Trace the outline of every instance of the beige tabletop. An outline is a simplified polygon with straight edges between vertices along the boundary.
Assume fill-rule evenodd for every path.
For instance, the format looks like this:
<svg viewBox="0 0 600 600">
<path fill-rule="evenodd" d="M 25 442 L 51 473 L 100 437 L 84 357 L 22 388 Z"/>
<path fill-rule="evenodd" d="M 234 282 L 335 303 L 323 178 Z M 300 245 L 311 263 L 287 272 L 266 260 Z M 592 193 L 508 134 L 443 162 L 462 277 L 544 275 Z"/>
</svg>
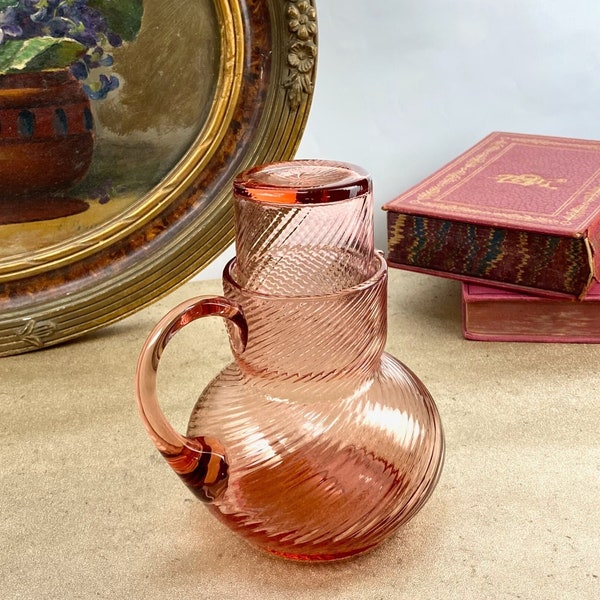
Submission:
<svg viewBox="0 0 600 600">
<path fill-rule="evenodd" d="M 213 598 L 296 599 L 322 598 L 415 599 L 600 599 L 600 345 L 486 343 L 465 341 L 461 336 L 459 290 L 457 282 L 394 270 L 390 278 L 388 350 L 418 373 L 438 403 L 447 436 L 446 464 L 437 490 L 418 515 L 381 547 L 357 559 L 322 565 L 300 564 L 277 559 L 249 547 L 212 518 L 165 464 L 143 431 L 134 401 L 133 381 L 137 355 L 148 332 L 167 309 L 189 296 L 219 292 L 219 282 L 192 282 L 137 315 L 72 343 L 33 353 L 0 359 L 0 437 L 2 461 L 0 468 L 0 598 L 41 598 L 194 599 Z M 166 351 L 159 374 L 163 409 L 181 430 L 200 390 L 231 358 L 220 319 L 198 321 L 179 333 Z"/>
</svg>

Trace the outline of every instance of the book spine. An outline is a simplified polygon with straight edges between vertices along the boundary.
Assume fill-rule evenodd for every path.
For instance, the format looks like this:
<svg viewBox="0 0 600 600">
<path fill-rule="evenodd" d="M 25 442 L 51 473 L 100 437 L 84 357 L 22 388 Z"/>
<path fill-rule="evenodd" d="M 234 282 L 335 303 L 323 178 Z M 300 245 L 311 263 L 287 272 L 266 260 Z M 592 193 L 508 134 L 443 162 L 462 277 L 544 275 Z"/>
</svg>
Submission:
<svg viewBox="0 0 600 600">
<path fill-rule="evenodd" d="M 463 337 L 469 340 L 499 342 L 521 342 L 600 343 L 600 303 L 596 300 L 586 301 L 540 298 L 534 300 L 517 298 L 490 300 L 474 297 L 466 292 L 463 286 L 462 311 Z"/>
<path fill-rule="evenodd" d="M 458 278 L 465 277 L 480 281 L 513 286 L 518 289 L 531 289 L 578 297 L 585 293 L 591 283 L 591 268 L 587 239 L 516 230 L 388 211 L 388 226 L 389 262 L 395 266 L 404 266 L 416 270 L 424 270 Z"/>
</svg>

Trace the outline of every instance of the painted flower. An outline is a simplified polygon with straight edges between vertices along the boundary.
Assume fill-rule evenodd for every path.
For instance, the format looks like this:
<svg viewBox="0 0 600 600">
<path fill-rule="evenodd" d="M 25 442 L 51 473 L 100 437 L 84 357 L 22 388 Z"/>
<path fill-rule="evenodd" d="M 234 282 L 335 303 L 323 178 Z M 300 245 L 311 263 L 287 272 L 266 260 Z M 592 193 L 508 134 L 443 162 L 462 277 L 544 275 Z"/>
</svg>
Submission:
<svg viewBox="0 0 600 600">
<path fill-rule="evenodd" d="M 94 69 L 111 67 L 113 60 L 111 49 L 120 47 L 125 41 L 134 41 L 140 29 L 143 11 L 143 0 L 0 0 L 0 76 L 11 73 L 69 68 L 75 77 L 85 82 L 84 89 L 92 99 L 102 99 L 120 85 L 117 76 L 102 73 L 92 81 L 91 74 Z"/>
<path fill-rule="evenodd" d="M 0 45 L 4 42 L 5 38 L 10 37 L 16 38 L 22 35 L 22 30 L 18 23 L 18 14 L 15 8 L 11 6 L 0 12 Z"/>
<path fill-rule="evenodd" d="M 300 40 L 308 40 L 317 33 L 316 15 L 316 11 L 307 0 L 302 0 L 298 2 L 289 4 L 287 12 L 288 18 L 288 25 L 290 30 L 295 33 Z"/>
<path fill-rule="evenodd" d="M 119 87 L 119 79 L 114 75 L 108 76 L 102 73 L 97 80 L 84 84 L 83 88 L 87 95 L 93 100 L 101 100 L 106 98 L 107 94 Z"/>
</svg>

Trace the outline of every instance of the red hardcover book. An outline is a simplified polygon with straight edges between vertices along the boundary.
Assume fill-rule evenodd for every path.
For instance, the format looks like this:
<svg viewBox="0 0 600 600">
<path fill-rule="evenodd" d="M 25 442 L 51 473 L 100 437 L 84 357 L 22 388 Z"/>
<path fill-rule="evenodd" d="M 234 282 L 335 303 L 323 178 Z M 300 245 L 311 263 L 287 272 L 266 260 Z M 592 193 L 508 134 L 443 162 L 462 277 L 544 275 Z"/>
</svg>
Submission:
<svg viewBox="0 0 600 600">
<path fill-rule="evenodd" d="M 466 339 L 485 341 L 600 343 L 600 284 L 594 284 L 584 299 L 552 298 L 531 295 L 469 283 L 462 283 L 462 312 L 463 334 Z"/>
<path fill-rule="evenodd" d="M 583 297 L 600 271 L 600 141 L 495 132 L 421 183 L 383 206 L 388 212 L 388 261 L 392 266 L 544 295 Z"/>
</svg>

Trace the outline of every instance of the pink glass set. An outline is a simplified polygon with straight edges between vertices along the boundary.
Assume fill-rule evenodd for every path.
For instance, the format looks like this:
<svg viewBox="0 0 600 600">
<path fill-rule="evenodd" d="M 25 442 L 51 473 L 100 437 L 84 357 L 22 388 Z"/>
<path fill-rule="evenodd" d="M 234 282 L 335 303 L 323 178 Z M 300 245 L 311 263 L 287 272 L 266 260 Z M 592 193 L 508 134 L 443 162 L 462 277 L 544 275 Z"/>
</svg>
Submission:
<svg viewBox="0 0 600 600">
<path fill-rule="evenodd" d="M 320 161 L 295 161 L 257 167 L 239 175 L 234 184 L 236 236 L 236 257 L 224 269 L 223 280 L 224 296 L 194 298 L 174 308 L 155 327 L 142 350 L 135 381 L 141 418 L 154 444 L 179 476 L 220 521 L 258 547 L 279 556 L 299 560 L 322 561 L 353 556 L 375 546 L 418 512 L 432 492 L 440 475 L 444 453 L 443 433 L 436 405 L 420 380 L 398 360 L 386 353 L 387 269 L 383 256 L 374 250 L 371 180 L 363 170 L 350 165 Z M 193 410 L 185 437 L 174 431 L 159 408 L 156 390 L 156 373 L 162 351 L 174 334 L 191 320 L 215 314 L 226 319 L 234 360 L 205 388 Z"/>
</svg>

